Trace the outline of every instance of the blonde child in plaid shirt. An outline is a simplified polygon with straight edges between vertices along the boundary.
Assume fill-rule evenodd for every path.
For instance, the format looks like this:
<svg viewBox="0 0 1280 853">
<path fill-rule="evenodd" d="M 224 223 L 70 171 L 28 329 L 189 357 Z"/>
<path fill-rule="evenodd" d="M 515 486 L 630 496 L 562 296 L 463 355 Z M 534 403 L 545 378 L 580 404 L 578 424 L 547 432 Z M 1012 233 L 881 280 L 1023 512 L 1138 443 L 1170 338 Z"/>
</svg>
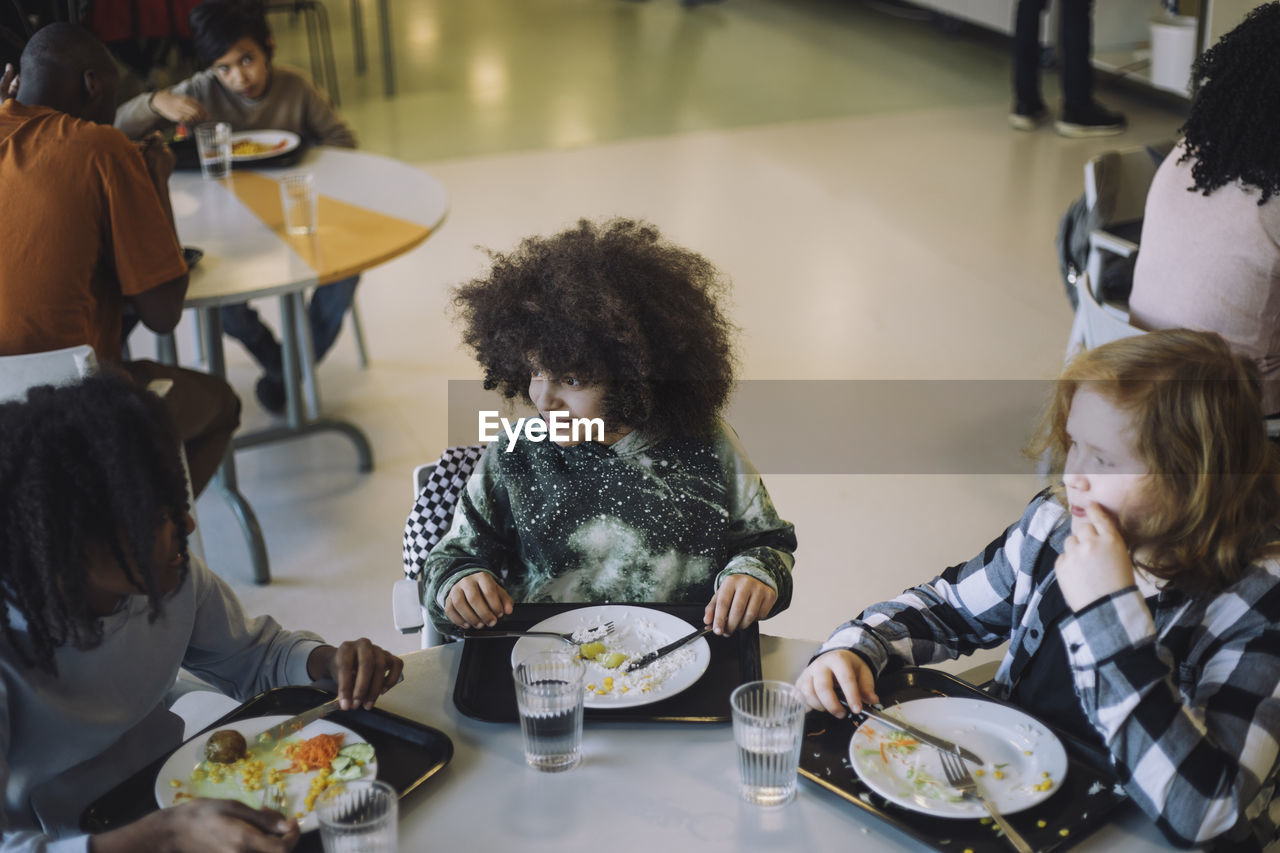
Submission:
<svg viewBox="0 0 1280 853">
<path fill-rule="evenodd" d="M 1280 747 L 1280 462 L 1263 429 L 1256 368 L 1234 355 L 1218 335 L 1172 329 L 1118 341 L 1078 355 L 1065 369 L 1031 451 L 1049 453 L 1062 481 L 1034 498 L 1022 517 L 978 556 L 895 598 L 872 606 L 834 632 L 797 682 L 810 705 L 842 717 L 841 692 L 854 712 L 877 698 L 874 679 L 887 664 L 922 665 L 1010 642 L 992 691 L 1068 728 L 1074 723 L 1105 749 L 1126 792 L 1174 844 L 1235 851 L 1259 850 L 1276 845 L 1280 804 L 1274 796 Z"/>
</svg>

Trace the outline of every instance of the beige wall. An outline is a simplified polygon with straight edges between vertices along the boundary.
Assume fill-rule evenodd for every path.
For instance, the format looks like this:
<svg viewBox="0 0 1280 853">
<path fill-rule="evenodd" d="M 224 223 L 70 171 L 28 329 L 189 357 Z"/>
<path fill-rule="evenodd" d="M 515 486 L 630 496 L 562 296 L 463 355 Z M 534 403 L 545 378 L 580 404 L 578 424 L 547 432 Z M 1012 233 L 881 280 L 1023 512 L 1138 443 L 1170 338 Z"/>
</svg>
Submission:
<svg viewBox="0 0 1280 853">
<path fill-rule="evenodd" d="M 1224 34 L 1239 24 L 1250 10 L 1262 4 L 1251 0 L 1209 0 L 1209 12 L 1210 16 L 1206 30 L 1206 48 L 1212 46 Z"/>
</svg>

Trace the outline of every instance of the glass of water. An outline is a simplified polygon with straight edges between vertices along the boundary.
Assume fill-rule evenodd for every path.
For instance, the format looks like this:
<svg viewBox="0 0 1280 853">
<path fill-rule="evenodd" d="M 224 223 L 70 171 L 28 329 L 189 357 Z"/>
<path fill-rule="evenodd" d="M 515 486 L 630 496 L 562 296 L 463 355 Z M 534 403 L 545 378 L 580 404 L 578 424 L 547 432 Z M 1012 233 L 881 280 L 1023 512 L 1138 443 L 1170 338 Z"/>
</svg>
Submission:
<svg viewBox="0 0 1280 853">
<path fill-rule="evenodd" d="M 281 198 L 284 216 L 284 222 L 287 233 L 294 236 L 303 236 L 315 233 L 318 226 L 318 197 L 312 172 L 302 171 L 285 174 L 280 181 Z"/>
<path fill-rule="evenodd" d="M 806 706 L 799 692 L 792 684 L 778 681 L 752 681 L 740 685 L 730 694 L 734 734 L 738 753 L 740 792 L 743 799 L 755 805 L 776 806 L 790 802 L 796 794 L 798 765 Z"/>
<path fill-rule="evenodd" d="M 535 769 L 552 772 L 566 770 L 580 763 L 583 712 L 585 667 L 576 654 L 569 652 L 537 652 L 520 661 L 512 670 L 527 763 Z"/>
<path fill-rule="evenodd" d="M 196 129 L 197 148 L 203 176 L 207 181 L 227 178 L 231 167 L 231 125 L 225 122 L 210 122 L 198 125 Z"/>
<path fill-rule="evenodd" d="M 398 797 L 395 789 L 387 783 L 379 780 L 357 780 L 328 787 L 316 800 L 315 811 L 319 821 L 321 838 L 325 853 L 397 853 L 398 817 Z"/>
</svg>

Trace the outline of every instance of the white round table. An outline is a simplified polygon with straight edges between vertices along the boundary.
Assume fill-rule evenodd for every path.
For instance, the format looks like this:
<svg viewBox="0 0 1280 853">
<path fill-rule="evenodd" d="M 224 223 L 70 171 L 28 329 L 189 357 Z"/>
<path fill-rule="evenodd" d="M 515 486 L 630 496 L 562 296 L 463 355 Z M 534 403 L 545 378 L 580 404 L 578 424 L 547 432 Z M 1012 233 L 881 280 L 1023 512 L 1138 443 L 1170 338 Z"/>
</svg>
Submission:
<svg viewBox="0 0 1280 853">
<path fill-rule="evenodd" d="M 456 751 L 450 764 L 401 803 L 400 850 L 566 851 L 571 850 L 652 851 L 853 851 L 872 853 L 928 850 L 923 845 L 802 778 L 796 801 L 777 809 L 760 809 L 738 798 L 736 753 L 730 724 L 618 723 L 587 721 L 583 733 L 583 764 L 565 773 L 542 773 L 525 766 L 519 725 L 478 722 L 458 713 L 451 698 L 462 644 L 452 644 L 405 655 L 405 681 L 379 700 L 379 707 L 440 729 L 451 737 Z M 1073 850 L 1133 853 L 1170 849 L 1150 822 L 1134 808 L 1125 806 L 1114 823 L 1086 838 Z M 762 636 L 764 677 L 793 681 L 818 646 L 817 642 Z"/>
<path fill-rule="evenodd" d="M 226 376 L 219 307 L 271 295 L 280 298 L 286 408 L 285 424 L 234 438 L 234 448 L 241 449 L 321 431 L 338 431 L 356 446 L 360 471 L 372 470 L 372 450 L 362 430 L 347 421 L 322 417 L 304 296 L 307 288 L 345 278 L 386 261 L 417 246 L 438 228 L 447 213 L 447 196 L 442 185 L 428 173 L 390 158 L 353 150 L 317 147 L 306 152 L 301 162 L 284 169 L 235 170 L 228 181 L 205 181 L 198 172 L 175 172 L 169 183 L 178 236 L 184 245 L 200 248 L 205 255 L 192 271 L 185 305 L 196 310 L 209 373 Z M 284 233 L 277 181 L 286 171 L 312 171 L 320 199 L 319 228 L 313 236 L 293 237 Z M 265 543 L 253 510 L 237 488 L 233 454 L 229 453 L 215 480 L 229 502 L 248 538 L 256 583 L 268 583 L 270 578 Z M 161 360 L 177 361 L 171 338 Z"/>
</svg>

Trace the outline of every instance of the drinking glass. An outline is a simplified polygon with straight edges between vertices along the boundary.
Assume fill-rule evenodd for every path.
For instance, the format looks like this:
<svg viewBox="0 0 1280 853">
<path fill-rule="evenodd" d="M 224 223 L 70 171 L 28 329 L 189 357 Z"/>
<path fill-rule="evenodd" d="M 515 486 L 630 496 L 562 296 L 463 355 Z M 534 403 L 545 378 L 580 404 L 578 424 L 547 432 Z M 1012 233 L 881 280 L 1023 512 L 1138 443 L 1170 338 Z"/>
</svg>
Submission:
<svg viewBox="0 0 1280 853">
<path fill-rule="evenodd" d="M 312 173 L 304 171 L 285 174 L 280 181 L 281 198 L 284 214 L 284 222 L 287 233 L 296 236 L 303 236 L 315 233 L 318 223 L 318 198 Z"/>
<path fill-rule="evenodd" d="M 395 789 L 387 783 L 379 780 L 357 780 L 331 786 L 323 791 L 316 801 L 315 812 L 319 820 L 321 840 L 326 853 L 397 853 L 398 815 L 398 797 Z"/>
<path fill-rule="evenodd" d="M 527 763 L 536 769 L 553 772 L 566 770 L 580 763 L 583 712 L 585 667 L 576 654 L 565 652 L 538 652 L 520 661 L 513 670 L 517 701 Z"/>
<path fill-rule="evenodd" d="M 768 806 L 782 805 L 793 799 L 796 794 L 798 765 L 806 707 L 800 693 L 792 684 L 778 681 L 753 681 L 742 684 L 733 691 L 730 698 L 732 710 L 734 737 L 738 751 L 740 793 L 743 799 L 755 805 Z"/>
<path fill-rule="evenodd" d="M 231 167 L 231 125 L 225 122 L 211 122 L 198 125 L 196 129 L 197 148 L 203 176 L 207 181 L 227 178 Z"/>
</svg>

